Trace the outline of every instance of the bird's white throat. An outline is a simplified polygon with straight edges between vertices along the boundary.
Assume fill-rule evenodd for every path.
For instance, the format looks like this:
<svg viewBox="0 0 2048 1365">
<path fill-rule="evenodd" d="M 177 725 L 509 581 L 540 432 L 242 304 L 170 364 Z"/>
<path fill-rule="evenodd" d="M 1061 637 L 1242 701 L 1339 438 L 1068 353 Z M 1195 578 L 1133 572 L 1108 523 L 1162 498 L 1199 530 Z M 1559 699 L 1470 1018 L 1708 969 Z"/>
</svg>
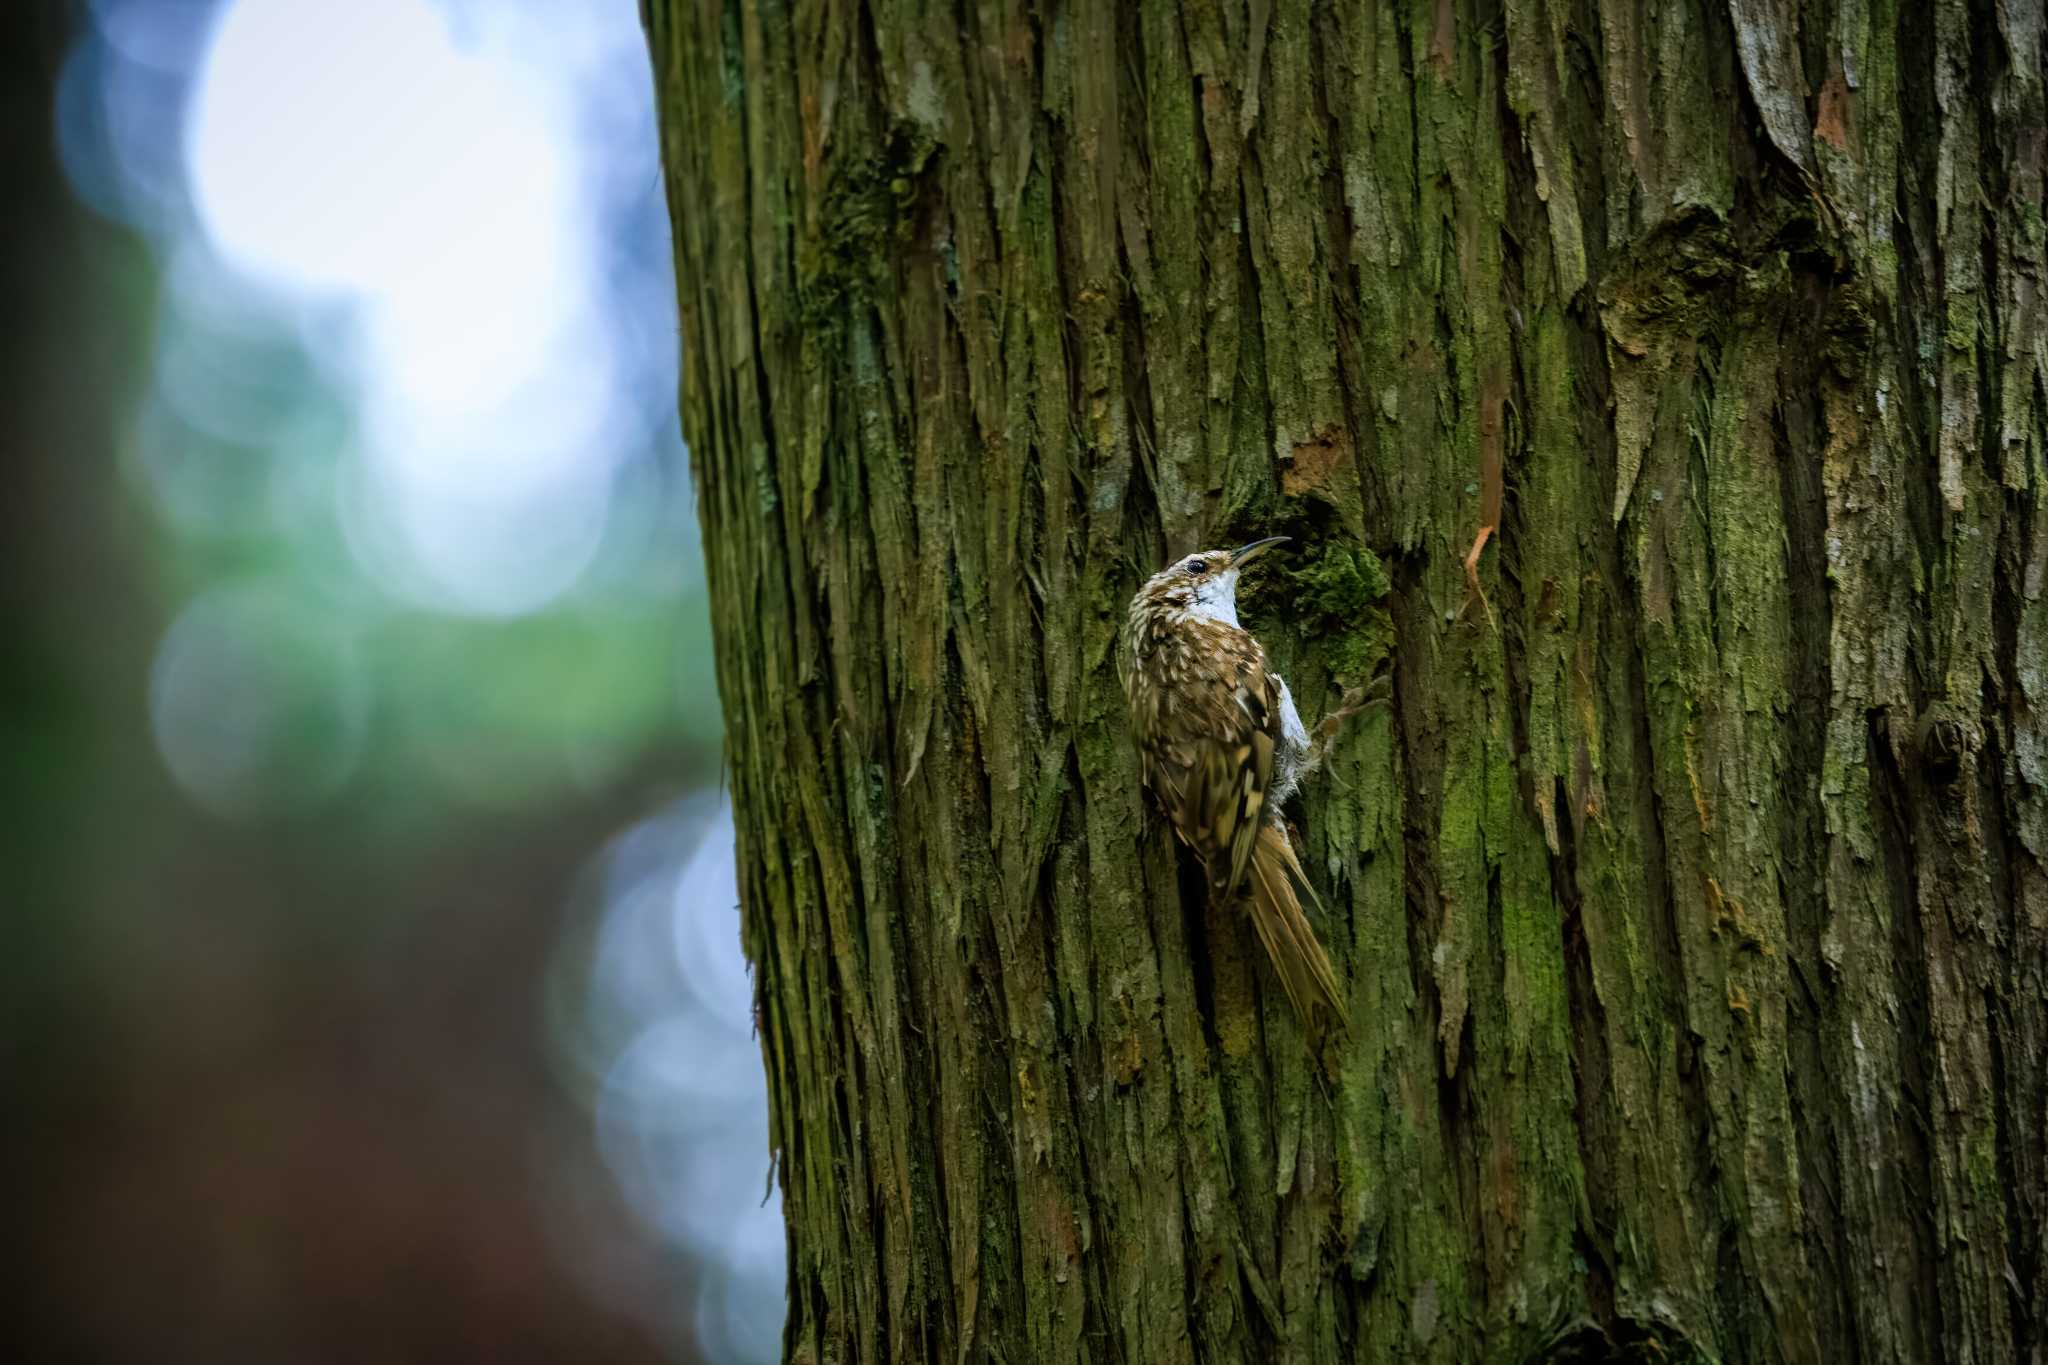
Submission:
<svg viewBox="0 0 2048 1365">
<path fill-rule="evenodd" d="M 1235 594 L 1239 573 L 1237 568 L 1229 568 L 1200 580 L 1194 587 L 1192 601 L 1186 613 L 1191 617 L 1220 622 L 1236 628 L 1240 625 L 1235 608 Z"/>
</svg>

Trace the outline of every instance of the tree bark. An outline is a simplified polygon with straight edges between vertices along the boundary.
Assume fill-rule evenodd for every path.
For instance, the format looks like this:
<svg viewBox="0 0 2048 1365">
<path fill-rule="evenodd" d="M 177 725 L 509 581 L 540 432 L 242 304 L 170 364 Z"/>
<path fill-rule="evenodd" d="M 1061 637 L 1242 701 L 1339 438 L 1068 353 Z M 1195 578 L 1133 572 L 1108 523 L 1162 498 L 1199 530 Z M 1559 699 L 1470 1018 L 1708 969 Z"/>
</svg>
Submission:
<svg viewBox="0 0 2048 1365">
<path fill-rule="evenodd" d="M 1292 1361 L 1586 1358 L 2005 1362 L 2042 1359 L 2048 1284 L 2048 803 L 2044 327 L 2044 20 L 2039 2 L 1592 0 L 949 5 L 653 0 L 649 20 L 675 229 L 685 358 L 682 399 L 707 547 L 751 954 L 789 1236 L 791 1361 Z M 1170 554 L 1281 532 L 1296 542 L 1243 603 L 1309 717 L 1385 662 L 1394 702 L 1353 724 L 1295 812 L 1349 1000 L 1349 1046 L 1323 1081 L 1242 917 L 1210 908 L 1139 789 L 1110 647 L 1129 595 Z"/>
</svg>

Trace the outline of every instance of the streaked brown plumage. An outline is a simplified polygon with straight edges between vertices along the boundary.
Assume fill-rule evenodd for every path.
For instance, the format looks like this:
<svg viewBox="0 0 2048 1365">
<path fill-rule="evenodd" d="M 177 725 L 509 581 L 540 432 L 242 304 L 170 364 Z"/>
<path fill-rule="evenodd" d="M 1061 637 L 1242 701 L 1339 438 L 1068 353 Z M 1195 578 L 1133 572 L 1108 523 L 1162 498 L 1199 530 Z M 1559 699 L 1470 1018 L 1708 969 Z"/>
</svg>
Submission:
<svg viewBox="0 0 2048 1365">
<path fill-rule="evenodd" d="M 1210 551 L 1183 557 L 1148 580 L 1131 603 L 1118 658 L 1145 780 L 1158 798 L 1178 836 L 1202 860 L 1211 897 L 1242 898 L 1284 990 L 1313 1038 L 1320 1032 L 1317 1011 L 1344 1020 L 1335 973 L 1301 906 L 1317 903 L 1281 819 L 1280 807 L 1318 757 L 1285 683 L 1269 668 L 1264 650 L 1235 618 L 1235 585 L 1242 565 L 1282 538 L 1275 537 L 1232 551 Z"/>
</svg>

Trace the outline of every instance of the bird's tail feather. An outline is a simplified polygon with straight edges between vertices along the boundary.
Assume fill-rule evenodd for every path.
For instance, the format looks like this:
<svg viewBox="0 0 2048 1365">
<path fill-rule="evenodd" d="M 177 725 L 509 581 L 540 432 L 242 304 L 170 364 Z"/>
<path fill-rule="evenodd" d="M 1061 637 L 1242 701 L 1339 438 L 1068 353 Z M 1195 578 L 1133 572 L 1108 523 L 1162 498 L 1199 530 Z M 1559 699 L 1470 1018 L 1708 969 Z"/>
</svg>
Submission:
<svg viewBox="0 0 2048 1365">
<path fill-rule="evenodd" d="M 1315 906 L 1316 896 L 1300 865 L 1285 830 L 1273 824 L 1261 824 L 1250 861 L 1249 910 L 1254 925 L 1290 1001 L 1312 1039 L 1321 1036 L 1315 1013 L 1323 1011 L 1342 1028 L 1344 1019 L 1335 972 L 1301 905 L 1302 894 Z"/>
</svg>

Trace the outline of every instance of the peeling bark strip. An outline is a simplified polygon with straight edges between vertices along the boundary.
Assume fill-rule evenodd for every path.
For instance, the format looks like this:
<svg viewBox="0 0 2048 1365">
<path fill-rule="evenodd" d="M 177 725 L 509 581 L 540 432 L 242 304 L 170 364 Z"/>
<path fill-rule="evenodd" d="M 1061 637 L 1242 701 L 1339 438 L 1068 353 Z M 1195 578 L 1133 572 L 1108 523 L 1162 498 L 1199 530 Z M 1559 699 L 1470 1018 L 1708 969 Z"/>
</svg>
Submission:
<svg viewBox="0 0 2048 1365">
<path fill-rule="evenodd" d="M 1752 0 L 1438 0 L 1079 5 L 654 0 L 648 13 L 675 226 L 689 433 L 714 595 L 743 883 L 790 1239 L 792 1361 L 1473 1361 L 1636 1350 L 1665 1359 L 2007 1362 L 2048 1351 L 2048 876 L 2048 515 L 2044 515 L 2044 36 L 2040 3 Z M 1390 662 L 1396 705 L 1353 724 L 1299 817 L 1349 1001 L 1351 1047 L 1325 1092 L 1243 922 L 1195 909 L 1165 827 L 1142 807 L 1110 650 L 1123 602 L 1167 553 L 1276 533 L 1296 543 L 1243 598 L 1307 714 Z"/>
</svg>

